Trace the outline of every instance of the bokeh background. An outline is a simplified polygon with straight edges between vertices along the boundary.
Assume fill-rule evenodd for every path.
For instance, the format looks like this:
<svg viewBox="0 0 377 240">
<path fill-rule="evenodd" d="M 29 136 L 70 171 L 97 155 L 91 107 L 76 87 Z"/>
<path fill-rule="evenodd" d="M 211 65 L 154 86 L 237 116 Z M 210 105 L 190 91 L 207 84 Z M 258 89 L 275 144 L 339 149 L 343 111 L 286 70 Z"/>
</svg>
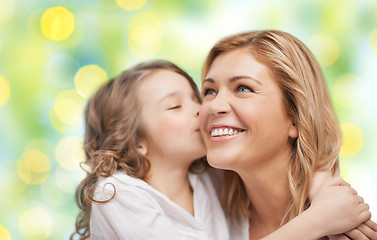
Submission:
<svg viewBox="0 0 377 240">
<path fill-rule="evenodd" d="M 370 205 L 375 221 L 377 214 L 377 0 L 274 0 L 270 1 L 256 0 L 101 0 L 58 0 L 48 1 L 26 0 L 0 0 L 0 239 L 67 239 L 74 228 L 74 221 L 78 211 L 74 201 L 74 189 L 85 174 L 78 166 L 84 157 L 81 145 L 83 136 L 83 108 L 87 100 L 99 86 L 125 69 L 143 60 L 163 58 L 174 62 L 192 75 L 199 84 L 202 64 L 210 48 L 217 40 L 228 35 L 257 29 L 276 29 L 286 31 L 296 36 L 309 46 L 321 64 L 343 133 L 343 143 L 341 153 L 341 175 L 354 186 Z"/>
</svg>

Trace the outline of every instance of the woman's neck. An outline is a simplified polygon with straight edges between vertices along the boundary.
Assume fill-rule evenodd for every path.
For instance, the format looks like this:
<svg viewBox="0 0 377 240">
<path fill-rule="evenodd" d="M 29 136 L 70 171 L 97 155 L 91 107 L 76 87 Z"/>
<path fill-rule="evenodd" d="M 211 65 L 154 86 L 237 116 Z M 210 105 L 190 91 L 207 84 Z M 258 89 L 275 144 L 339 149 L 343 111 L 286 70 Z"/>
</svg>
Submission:
<svg viewBox="0 0 377 240">
<path fill-rule="evenodd" d="M 258 239 L 265 236 L 279 228 L 285 215 L 290 199 L 289 189 L 287 173 L 287 161 L 275 161 L 267 166 L 257 168 L 253 168 L 248 170 L 239 172 L 239 174 L 243 181 L 250 201 L 250 239 Z"/>
<path fill-rule="evenodd" d="M 193 200 L 193 191 L 189 182 L 187 172 L 188 174 L 188 167 L 177 168 L 177 167 L 172 168 L 164 167 L 163 164 L 154 164 L 151 161 L 151 168 L 146 177 L 145 180 L 147 183 L 165 195 L 171 200 L 183 208 L 192 215 L 194 215 Z"/>
</svg>

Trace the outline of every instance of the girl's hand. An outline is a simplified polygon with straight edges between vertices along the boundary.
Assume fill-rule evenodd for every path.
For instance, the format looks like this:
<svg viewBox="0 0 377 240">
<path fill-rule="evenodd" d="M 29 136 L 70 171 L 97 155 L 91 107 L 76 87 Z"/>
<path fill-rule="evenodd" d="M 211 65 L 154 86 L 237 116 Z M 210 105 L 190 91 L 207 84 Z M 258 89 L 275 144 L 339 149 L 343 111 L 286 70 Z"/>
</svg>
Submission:
<svg viewBox="0 0 377 240">
<path fill-rule="evenodd" d="M 356 229 L 360 231 L 357 227 L 371 218 L 371 214 L 369 210 L 369 206 L 364 201 L 362 197 L 358 196 L 356 191 L 347 183 L 339 177 L 333 177 L 329 180 L 325 181 L 314 194 L 311 205 L 309 209 L 317 220 L 318 219 L 318 227 L 325 230 L 326 235 L 343 233 L 348 231 L 351 229 Z"/>
<path fill-rule="evenodd" d="M 362 240 L 364 239 L 377 240 L 377 225 L 374 221 L 370 220 L 367 220 L 369 221 L 363 223 L 356 228 L 343 234 L 333 235 L 328 237 L 332 240 L 347 240 L 351 239 L 356 240 Z"/>
</svg>

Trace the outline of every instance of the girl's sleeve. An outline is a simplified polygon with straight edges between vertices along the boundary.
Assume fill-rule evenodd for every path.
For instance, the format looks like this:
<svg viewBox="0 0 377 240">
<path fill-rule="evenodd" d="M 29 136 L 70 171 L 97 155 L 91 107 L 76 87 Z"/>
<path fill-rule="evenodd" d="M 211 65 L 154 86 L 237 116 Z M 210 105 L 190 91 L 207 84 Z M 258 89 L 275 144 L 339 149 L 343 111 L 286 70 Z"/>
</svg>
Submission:
<svg viewBox="0 0 377 240">
<path fill-rule="evenodd" d="M 152 198 L 136 188 L 134 190 L 132 187 L 126 190 L 117 191 L 113 199 L 112 199 L 106 203 L 100 204 L 93 203 L 90 222 L 90 229 L 91 235 L 90 239 L 144 239 L 179 239 L 179 235 L 173 224 L 164 215 L 164 214 Z M 109 199 L 110 194 L 97 193 L 95 195 L 95 199 Z"/>
</svg>

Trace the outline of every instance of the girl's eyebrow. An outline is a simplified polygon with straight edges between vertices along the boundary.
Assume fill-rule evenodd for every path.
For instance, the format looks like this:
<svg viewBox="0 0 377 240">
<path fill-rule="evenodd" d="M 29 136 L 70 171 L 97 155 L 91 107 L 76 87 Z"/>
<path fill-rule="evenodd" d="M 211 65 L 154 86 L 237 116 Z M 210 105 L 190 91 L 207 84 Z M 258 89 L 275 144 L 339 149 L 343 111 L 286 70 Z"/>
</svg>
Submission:
<svg viewBox="0 0 377 240">
<path fill-rule="evenodd" d="M 163 96 L 158 102 L 159 103 L 160 103 L 164 100 L 170 97 L 179 95 L 179 92 L 178 91 L 174 91 L 174 92 L 169 93 Z"/>
</svg>

